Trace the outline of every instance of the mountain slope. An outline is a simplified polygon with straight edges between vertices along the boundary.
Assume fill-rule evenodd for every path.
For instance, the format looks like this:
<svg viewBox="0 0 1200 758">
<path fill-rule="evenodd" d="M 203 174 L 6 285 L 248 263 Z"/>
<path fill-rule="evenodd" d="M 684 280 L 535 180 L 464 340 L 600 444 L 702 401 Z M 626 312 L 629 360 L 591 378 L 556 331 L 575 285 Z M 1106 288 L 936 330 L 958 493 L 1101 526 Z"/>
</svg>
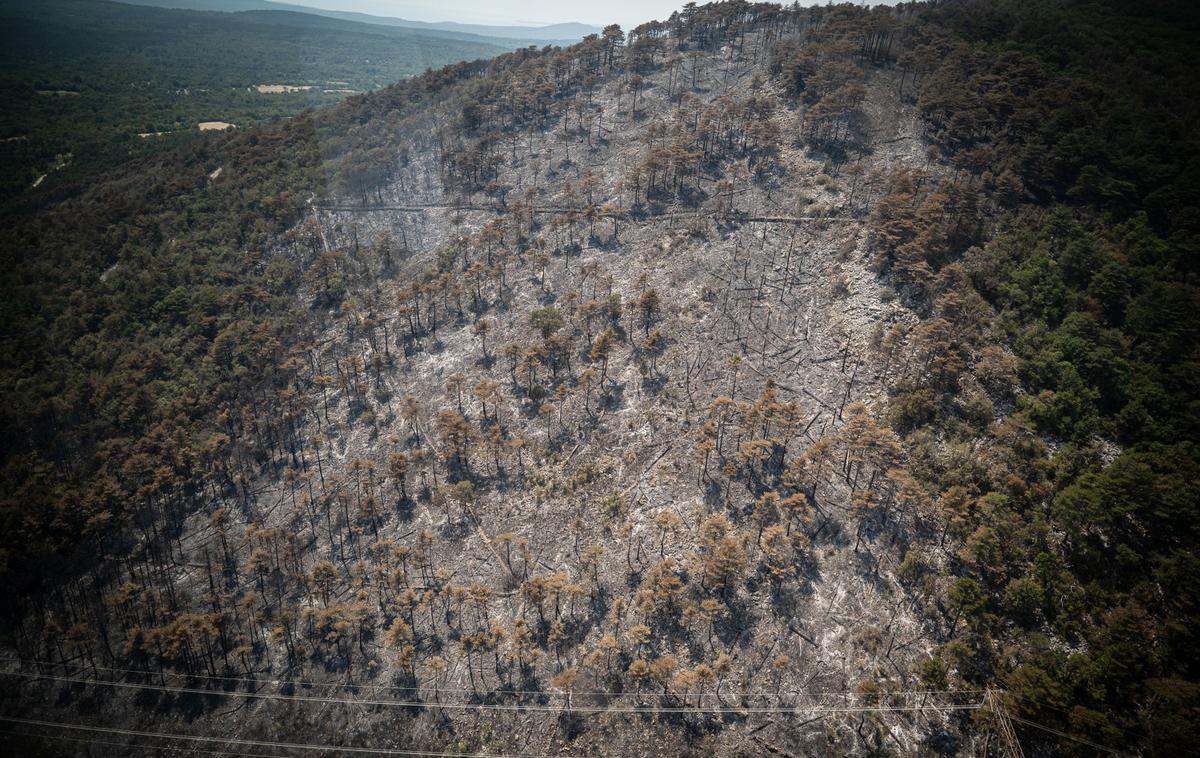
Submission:
<svg viewBox="0 0 1200 758">
<path fill-rule="evenodd" d="M 1051 1 L 886 9 L 785 9 L 724 3 L 560 51 L 518 51 L 490 62 L 452 66 L 285 124 L 216 139 L 211 148 L 128 169 L 83 198 L 5 233 L 14 252 L 5 353 L 28 361 L 6 367 L 5 505 L 7 576 L 30 606 L 12 633 L 14 652 L 74 681 L 36 681 L 32 664 L 11 666 L 28 684 L 6 713 L 157 731 L 190 729 L 203 737 L 433 751 L 658 754 L 996 754 L 1014 733 L 1030 754 L 1063 754 L 1086 742 L 1172 754 L 1192 743 L 1186 714 L 1195 707 L 1195 289 L 1190 97 L 1187 22 L 1081 12 Z M 1139 23 L 1175 42 L 1107 66 L 1081 65 Z M 47 593 L 49 555 L 81 555 L 80 579 Z M 1027 20 L 1062 13 L 1075 46 L 1036 39 Z M 124 669 L 123 694 L 74 707 L 63 684 L 109 694 L 111 669 Z M 1088 141 L 1100 116 L 1114 126 L 1170 101 L 1151 124 Z M 1161 75 L 1172 86 L 1123 88 Z"/>
</svg>

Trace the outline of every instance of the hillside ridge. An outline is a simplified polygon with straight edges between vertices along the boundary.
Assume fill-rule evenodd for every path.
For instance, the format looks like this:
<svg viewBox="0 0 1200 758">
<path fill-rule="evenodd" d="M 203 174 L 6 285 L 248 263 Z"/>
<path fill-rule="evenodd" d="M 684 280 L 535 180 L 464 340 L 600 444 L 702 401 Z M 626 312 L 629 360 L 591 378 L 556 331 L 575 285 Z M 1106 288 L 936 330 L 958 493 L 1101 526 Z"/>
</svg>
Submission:
<svg viewBox="0 0 1200 758">
<path fill-rule="evenodd" d="M 5 711 L 35 730 L 22 746 L 48 743 L 47 722 L 267 744 L 344 742 L 365 749 L 502 753 L 741 754 L 1000 754 L 1016 744 L 1039 756 L 1090 745 L 1169 749 L 1189 741 L 1194 528 L 1195 408 L 1168 413 L 1192 386 L 1196 329 L 1186 177 L 1173 163 L 1197 152 L 1179 114 L 1160 109 L 1141 131 L 1114 127 L 1163 103 L 1156 88 L 1123 89 L 1100 110 L 1103 82 L 1183 76 L 1183 49 L 1092 70 L 1046 63 L 1021 14 L 1067 10 L 1048 1 L 863 9 L 718 3 L 572 45 L 449 66 L 283 124 L 220 138 L 207 150 L 131 168 L 14 235 L 13 309 L 34 295 L 17 281 L 44 269 L 55 334 L 79 334 L 53 365 L 79 359 L 94 369 L 22 383 L 5 439 L 6 473 L 30 497 L 6 502 L 7 574 L 30 601 L 11 622 L 9 673 L 24 683 Z M 131 220 L 69 269 L 70 216 Z M 36 545 L 102 558 L 47 578 Z M 61 450 L 86 450 L 70 489 L 49 474 Z M 89 282 L 61 307 L 55 277 Z M 1065 16 L 1116 35 L 1108 16 Z M 1079 149 L 1101 117 L 1114 129 Z M 1014 45 L 975 44 L 981 29 Z"/>
</svg>

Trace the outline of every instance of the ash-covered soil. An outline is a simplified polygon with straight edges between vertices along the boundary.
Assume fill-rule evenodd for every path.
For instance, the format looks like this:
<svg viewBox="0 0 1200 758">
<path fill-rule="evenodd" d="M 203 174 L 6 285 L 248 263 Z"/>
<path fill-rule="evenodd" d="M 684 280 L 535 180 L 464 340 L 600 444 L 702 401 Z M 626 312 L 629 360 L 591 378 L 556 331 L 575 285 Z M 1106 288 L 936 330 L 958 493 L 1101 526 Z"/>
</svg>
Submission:
<svg viewBox="0 0 1200 758">
<path fill-rule="evenodd" d="M 953 752 L 963 712 L 912 709 L 929 703 L 967 704 L 973 697 L 924 691 L 918 668 L 933 647 L 918 598 L 897 578 L 909 548 L 930 536 L 893 434 L 874 420 L 896 366 L 890 339 L 915 319 L 870 267 L 865 219 L 892 171 L 928 167 L 912 106 L 898 95 L 898 73 L 871 70 L 854 160 L 836 161 L 800 141 L 802 110 L 765 73 L 765 53 L 752 36 L 744 45 L 649 73 L 635 90 L 611 76 L 553 125 L 493 146 L 500 161 L 489 192 L 448 187 L 436 133 L 450 124 L 451 112 L 430 114 L 390 186 L 368 198 L 331 190 L 274 252 L 281 261 L 323 255 L 303 294 L 319 328 L 294 360 L 307 362 L 317 387 L 288 397 L 290 438 L 276 441 L 258 478 L 220 486 L 175 537 L 171 578 L 130 575 L 133 595 L 164 580 L 196 613 L 245 618 L 227 631 L 184 630 L 136 645 L 168 647 L 180 666 L 118 689 L 66 679 L 111 680 L 121 673 L 85 664 L 43 669 L 60 679 L 24 685 L 26 714 L 79 712 L 133 729 L 220 736 L 216 749 L 247 750 L 245 740 L 485 753 L 699 755 Z M 729 116 L 750 97 L 766 101 L 778 139 L 767 170 L 735 150 L 698 166 L 677 191 L 650 191 L 630 170 L 689 123 Z M 117 606 L 110 645 L 126 645 L 137 622 Z M 229 653 L 201 652 L 203 634 L 230 636 Z M 231 440 L 231 456 L 262 454 L 263 440 Z M 90 754 L 124 752 L 96 744 Z"/>
</svg>

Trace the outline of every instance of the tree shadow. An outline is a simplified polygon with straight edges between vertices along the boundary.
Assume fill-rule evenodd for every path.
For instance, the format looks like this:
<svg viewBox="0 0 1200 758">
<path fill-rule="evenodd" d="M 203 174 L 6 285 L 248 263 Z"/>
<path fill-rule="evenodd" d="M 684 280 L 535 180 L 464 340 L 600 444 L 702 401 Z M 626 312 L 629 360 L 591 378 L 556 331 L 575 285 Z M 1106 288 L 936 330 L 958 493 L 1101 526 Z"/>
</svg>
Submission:
<svg viewBox="0 0 1200 758">
<path fill-rule="evenodd" d="M 888 586 L 879 572 L 879 560 L 872 551 L 861 549 L 853 554 L 852 563 L 859 577 L 869 584 L 878 592 L 883 593 L 888 590 Z"/>
<path fill-rule="evenodd" d="M 624 395 L 625 389 L 625 385 L 620 383 L 610 382 L 598 399 L 598 405 L 603 411 L 610 412 L 617 412 L 625 406 L 625 400 Z"/>
<path fill-rule="evenodd" d="M 647 394 L 654 396 L 658 395 L 666 386 L 669 380 L 667 376 L 663 374 L 658 374 L 644 377 L 641 382 L 641 390 Z"/>
<path fill-rule="evenodd" d="M 713 632 L 728 649 L 736 645 L 742 648 L 748 647 L 752 644 L 753 630 L 758 621 L 758 616 L 750 608 L 744 599 L 736 598 L 725 602 L 729 611 L 713 622 Z"/>
<path fill-rule="evenodd" d="M 846 533 L 844 524 L 832 516 L 823 517 L 818 514 L 815 520 L 816 528 L 808 534 L 812 547 L 827 546 L 841 549 L 847 547 L 850 543 L 850 539 Z"/>
<path fill-rule="evenodd" d="M 574 712 L 564 711 L 559 714 L 557 720 L 557 724 L 561 734 L 564 739 L 569 742 L 573 742 L 585 733 L 587 728 L 586 721 L 582 715 Z"/>
<path fill-rule="evenodd" d="M 441 525 L 438 531 L 441 536 L 448 541 L 452 542 L 464 539 L 470 534 L 471 526 L 465 518 L 453 519 L 447 517 L 446 521 Z"/>
<path fill-rule="evenodd" d="M 415 516 L 415 503 L 412 497 L 405 495 L 406 496 L 396 498 L 394 509 L 393 509 L 398 518 L 405 523 L 411 522 Z"/>
</svg>

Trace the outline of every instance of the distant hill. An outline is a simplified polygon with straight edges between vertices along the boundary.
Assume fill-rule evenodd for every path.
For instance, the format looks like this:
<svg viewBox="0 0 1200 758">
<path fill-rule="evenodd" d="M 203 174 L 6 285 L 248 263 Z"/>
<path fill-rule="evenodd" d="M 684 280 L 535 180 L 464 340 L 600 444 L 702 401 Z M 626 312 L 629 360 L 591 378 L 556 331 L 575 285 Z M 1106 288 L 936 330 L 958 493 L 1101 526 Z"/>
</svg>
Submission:
<svg viewBox="0 0 1200 758">
<path fill-rule="evenodd" d="M 600 32 L 601 28 L 579 23 L 561 23 L 537 27 L 481 25 L 452 22 L 425 22 L 349 12 L 327 11 L 303 7 L 304 12 L 350 19 L 368 23 L 431 30 L 454 31 L 494 37 L 536 40 L 554 40 L 575 42 L 587 35 Z M 298 11 L 302 6 L 290 6 Z M 282 5 L 284 4 L 266 3 L 270 5 Z"/>
<path fill-rule="evenodd" d="M 239 11 L 230 15 L 255 23 L 303 28 L 324 32 L 337 31 L 365 34 L 398 36 L 402 39 L 410 39 L 417 35 L 423 39 L 462 41 L 490 47 L 505 51 L 534 45 L 557 44 L 551 40 L 534 40 L 511 37 L 488 36 L 468 32 L 418 28 L 388 24 L 378 24 L 363 20 L 354 19 L 349 16 L 359 15 L 364 19 L 375 18 L 361 14 L 327 15 L 310 13 L 304 7 L 279 5 L 271 9 Z"/>
<path fill-rule="evenodd" d="M 289 11 L 376 25 L 460 34 L 544 44 L 575 43 L 588 34 L 601 32 L 601 28 L 579 23 L 561 23 L 537 27 L 480 25 L 451 22 L 426 22 L 347 11 L 330 10 L 288 3 L 279 3 L 268 0 L 120 0 L 130 4 L 167 8 L 229 12 L 256 11 Z"/>
<path fill-rule="evenodd" d="M 36 183 L 42 190 L 69 178 L 88 176 L 172 141 L 195 137 L 198 121 L 223 121 L 241 126 L 294 115 L 304 108 L 332 103 L 356 92 L 375 89 L 424 71 L 458 61 L 490 58 L 515 46 L 481 38 L 457 39 L 446 33 L 365 24 L 288 11 L 220 13 L 145 7 L 92 0 L 17 0 L 0 6 L 0 96 L 7 107 L 0 114 L 0 197 L 23 193 Z M 262 93 L 251 89 L 260 84 L 309 88 L 277 93 Z"/>
</svg>

